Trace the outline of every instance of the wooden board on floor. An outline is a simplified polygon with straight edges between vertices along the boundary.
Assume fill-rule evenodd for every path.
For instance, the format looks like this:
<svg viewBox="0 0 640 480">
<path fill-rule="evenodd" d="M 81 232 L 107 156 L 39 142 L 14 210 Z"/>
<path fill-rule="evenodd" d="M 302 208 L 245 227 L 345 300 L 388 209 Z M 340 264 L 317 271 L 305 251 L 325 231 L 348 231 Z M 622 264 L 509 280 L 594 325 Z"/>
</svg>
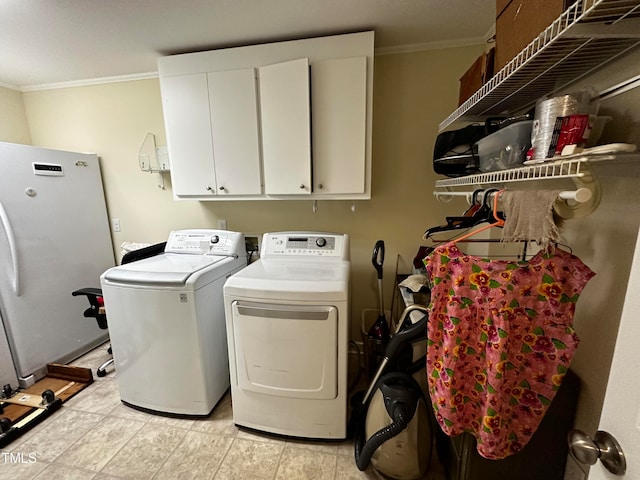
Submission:
<svg viewBox="0 0 640 480">
<path fill-rule="evenodd" d="M 42 399 L 42 393 L 46 390 L 52 390 L 56 398 L 60 398 L 63 403 L 85 388 L 93 382 L 93 377 L 90 369 L 86 368 L 55 364 L 49 364 L 47 367 L 47 376 L 37 382 L 33 386 L 20 390 L 18 394 L 14 396 L 15 400 L 0 399 L 0 404 L 3 410 L 0 417 L 6 417 L 13 423 L 33 412 L 38 406 L 29 405 L 30 402 L 22 402 L 26 404 L 20 404 L 18 397 L 28 395 L 35 402 L 39 403 Z"/>
</svg>

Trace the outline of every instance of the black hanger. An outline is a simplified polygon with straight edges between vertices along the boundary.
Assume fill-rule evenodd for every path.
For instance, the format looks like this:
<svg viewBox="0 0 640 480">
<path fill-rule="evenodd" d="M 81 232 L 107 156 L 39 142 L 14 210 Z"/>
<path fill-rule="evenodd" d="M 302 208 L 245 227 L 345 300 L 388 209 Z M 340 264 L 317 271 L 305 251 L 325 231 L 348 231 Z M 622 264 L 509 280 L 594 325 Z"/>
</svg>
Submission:
<svg viewBox="0 0 640 480">
<path fill-rule="evenodd" d="M 447 224 L 428 228 L 423 235 L 423 239 L 427 239 L 434 233 L 447 231 L 467 229 L 482 223 L 494 221 L 492 202 L 488 200 L 491 194 L 498 191 L 497 189 L 489 189 L 485 190 L 480 189 L 473 191 L 472 198 L 472 205 L 464 214 L 471 213 L 468 215 L 460 216 L 446 217 Z M 478 195 L 481 198 L 478 200 Z"/>
<path fill-rule="evenodd" d="M 480 223 L 484 223 L 488 222 L 492 223 L 498 218 L 504 220 L 503 215 L 499 212 L 495 212 L 495 216 L 493 209 L 493 202 L 490 197 L 494 193 L 500 191 L 494 188 L 485 190 L 482 197 L 482 205 L 481 207 L 472 218 L 476 221 L 471 226 L 479 225 Z"/>
<path fill-rule="evenodd" d="M 484 190 L 480 189 L 476 189 L 472 194 L 472 199 L 470 207 L 465 212 L 462 216 L 454 216 L 446 217 L 447 224 L 445 225 L 435 226 L 428 229 L 424 233 L 423 238 L 426 239 L 432 234 L 437 232 L 464 229 L 473 226 L 473 216 L 482 205 L 478 200 L 478 195 Z"/>
</svg>

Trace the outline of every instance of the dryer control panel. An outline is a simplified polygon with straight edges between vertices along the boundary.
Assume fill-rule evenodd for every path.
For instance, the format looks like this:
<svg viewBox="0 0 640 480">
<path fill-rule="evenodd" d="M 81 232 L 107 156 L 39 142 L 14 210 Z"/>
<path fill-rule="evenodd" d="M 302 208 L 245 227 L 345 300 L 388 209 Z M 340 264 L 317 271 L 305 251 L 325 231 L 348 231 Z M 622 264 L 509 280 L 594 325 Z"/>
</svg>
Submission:
<svg viewBox="0 0 640 480">
<path fill-rule="evenodd" d="M 190 229 L 186 230 L 179 230 L 171 232 L 165 248 L 165 253 L 171 253 L 231 256 L 245 255 L 244 235 L 241 233 L 222 230 L 196 229 Z"/>
<path fill-rule="evenodd" d="M 313 232 L 279 232 L 264 234 L 262 244 L 261 258 L 268 258 L 289 256 L 294 257 L 303 257 L 322 258 L 342 260 L 349 260 L 349 246 L 348 235 L 344 234 Z"/>
</svg>

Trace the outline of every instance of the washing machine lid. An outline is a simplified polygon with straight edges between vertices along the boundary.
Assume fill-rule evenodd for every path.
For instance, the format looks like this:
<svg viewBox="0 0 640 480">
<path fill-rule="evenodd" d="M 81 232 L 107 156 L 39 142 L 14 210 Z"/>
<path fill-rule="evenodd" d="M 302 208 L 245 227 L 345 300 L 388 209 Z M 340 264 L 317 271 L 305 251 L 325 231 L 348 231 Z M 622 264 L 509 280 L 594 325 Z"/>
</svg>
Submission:
<svg viewBox="0 0 640 480">
<path fill-rule="evenodd" d="M 232 257 L 211 255 L 197 255 L 165 253 L 156 256 L 112 268 L 103 274 L 103 278 L 108 282 L 124 284 L 138 284 L 164 286 L 184 286 L 192 275 L 226 260 L 232 261 Z"/>
<path fill-rule="evenodd" d="M 347 300 L 349 289 L 350 261 L 307 261 L 295 259 L 279 260 L 260 259 L 236 273 L 227 280 L 224 289 L 225 295 L 252 296 L 259 298 L 268 298 L 340 301 Z"/>
</svg>

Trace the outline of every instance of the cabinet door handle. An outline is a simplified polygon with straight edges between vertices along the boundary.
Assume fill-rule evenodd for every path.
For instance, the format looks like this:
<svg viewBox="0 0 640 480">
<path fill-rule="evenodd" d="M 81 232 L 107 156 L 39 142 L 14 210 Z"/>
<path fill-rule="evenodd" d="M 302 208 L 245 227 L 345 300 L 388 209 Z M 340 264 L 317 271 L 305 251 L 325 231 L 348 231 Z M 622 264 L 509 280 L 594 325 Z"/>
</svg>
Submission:
<svg viewBox="0 0 640 480">
<path fill-rule="evenodd" d="M 305 189 L 305 185 L 303 184 L 301 184 L 299 188 L 301 189 Z"/>
<path fill-rule="evenodd" d="M 321 183 L 319 184 L 318 185 L 318 189 L 323 189 L 323 184 Z"/>
<path fill-rule="evenodd" d="M 212 190 L 213 192 L 213 188 L 212 187 L 208 185 L 207 187 L 206 185 L 206 190 L 211 192 Z"/>
<path fill-rule="evenodd" d="M 221 191 L 225 191 L 225 187 L 224 186 L 220 186 L 219 189 Z"/>
</svg>

